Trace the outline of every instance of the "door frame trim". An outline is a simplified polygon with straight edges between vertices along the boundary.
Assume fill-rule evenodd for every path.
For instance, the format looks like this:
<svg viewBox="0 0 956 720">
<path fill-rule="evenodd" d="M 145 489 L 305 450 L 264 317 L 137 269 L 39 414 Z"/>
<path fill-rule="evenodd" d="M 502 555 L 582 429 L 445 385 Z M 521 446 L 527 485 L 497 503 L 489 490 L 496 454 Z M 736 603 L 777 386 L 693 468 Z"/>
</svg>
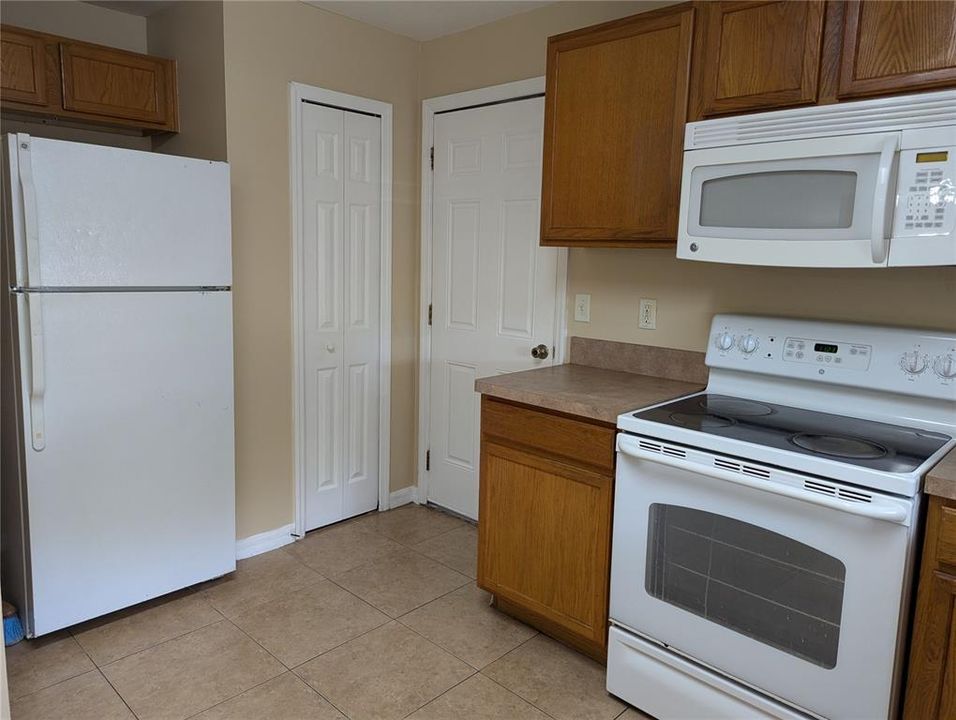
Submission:
<svg viewBox="0 0 956 720">
<path fill-rule="evenodd" d="M 392 200 L 392 104 L 295 82 L 289 82 L 290 120 L 289 150 L 290 172 L 290 200 L 292 243 L 293 392 L 295 510 L 294 515 L 294 534 L 300 538 L 305 535 L 305 403 L 302 396 L 305 388 L 305 345 L 303 341 L 304 241 L 300 219 L 303 205 L 301 189 L 302 103 L 309 102 L 332 106 L 344 110 L 376 115 L 381 118 L 380 293 L 379 380 L 379 465 L 378 510 L 389 510 L 391 370 Z"/>
<path fill-rule="evenodd" d="M 435 115 L 446 111 L 470 109 L 476 106 L 517 100 L 545 93 L 545 76 L 538 77 L 425 99 L 422 103 L 420 234 L 420 329 L 418 364 L 418 416 L 416 465 L 417 469 L 417 504 L 427 504 L 428 474 L 425 469 L 425 461 L 430 439 L 430 401 L 431 329 L 428 323 L 428 309 L 432 299 L 432 218 L 433 180 L 430 151 L 434 134 Z M 557 274 L 555 293 L 555 348 L 554 365 L 563 363 L 567 353 L 567 272 L 568 250 L 558 247 Z"/>
</svg>

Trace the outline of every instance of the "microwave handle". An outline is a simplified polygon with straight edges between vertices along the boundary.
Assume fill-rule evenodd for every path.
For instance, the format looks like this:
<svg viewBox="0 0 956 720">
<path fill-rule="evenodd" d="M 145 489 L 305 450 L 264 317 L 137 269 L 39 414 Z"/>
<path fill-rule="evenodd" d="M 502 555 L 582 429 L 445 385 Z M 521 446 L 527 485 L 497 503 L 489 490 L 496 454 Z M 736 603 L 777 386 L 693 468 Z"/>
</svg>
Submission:
<svg viewBox="0 0 956 720">
<path fill-rule="evenodd" d="M 874 193 L 871 245 L 872 260 L 874 264 L 884 264 L 887 258 L 888 246 L 886 228 L 886 205 L 888 201 L 889 180 L 893 161 L 897 150 L 898 142 L 898 137 L 894 136 L 885 140 L 881 151 Z"/>
</svg>

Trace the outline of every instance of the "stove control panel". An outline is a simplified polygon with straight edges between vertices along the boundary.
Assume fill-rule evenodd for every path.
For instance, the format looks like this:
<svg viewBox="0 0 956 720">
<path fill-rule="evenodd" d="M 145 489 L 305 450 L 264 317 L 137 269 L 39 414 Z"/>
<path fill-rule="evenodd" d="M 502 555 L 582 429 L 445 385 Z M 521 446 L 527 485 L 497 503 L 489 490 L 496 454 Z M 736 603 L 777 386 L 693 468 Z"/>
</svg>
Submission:
<svg viewBox="0 0 956 720">
<path fill-rule="evenodd" d="M 706 361 L 709 367 L 874 389 L 881 391 L 956 401 L 956 333 L 948 333 L 862 325 L 736 315 L 716 315 L 713 320 Z"/>
<path fill-rule="evenodd" d="M 868 370 L 872 353 L 872 346 L 858 343 L 836 342 L 814 338 L 788 337 L 784 347 L 783 360 L 789 362 L 799 362 L 819 365 L 823 367 L 831 366 L 837 368 L 856 370 Z"/>
</svg>

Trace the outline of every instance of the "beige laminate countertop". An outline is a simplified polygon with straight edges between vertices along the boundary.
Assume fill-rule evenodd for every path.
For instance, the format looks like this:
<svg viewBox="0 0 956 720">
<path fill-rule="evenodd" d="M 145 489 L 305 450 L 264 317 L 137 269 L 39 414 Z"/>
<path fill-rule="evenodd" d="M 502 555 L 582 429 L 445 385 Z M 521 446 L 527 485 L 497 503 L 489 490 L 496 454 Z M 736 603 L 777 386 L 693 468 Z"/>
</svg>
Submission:
<svg viewBox="0 0 956 720">
<path fill-rule="evenodd" d="M 476 379 L 475 388 L 481 394 L 616 425 L 617 416 L 627 411 L 651 405 L 701 390 L 703 384 L 598 368 L 582 365 L 567 364 Z"/>
<path fill-rule="evenodd" d="M 930 470 L 925 479 L 924 488 L 925 493 L 956 500 L 956 447 L 948 452 L 939 463 Z"/>
</svg>

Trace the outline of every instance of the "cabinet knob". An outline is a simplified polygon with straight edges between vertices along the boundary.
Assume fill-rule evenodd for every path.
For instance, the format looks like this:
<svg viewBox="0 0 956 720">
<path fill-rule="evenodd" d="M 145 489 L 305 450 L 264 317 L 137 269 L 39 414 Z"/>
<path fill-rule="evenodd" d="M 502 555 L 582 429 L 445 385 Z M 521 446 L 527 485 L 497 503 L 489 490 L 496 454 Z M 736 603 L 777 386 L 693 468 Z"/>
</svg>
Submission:
<svg viewBox="0 0 956 720">
<path fill-rule="evenodd" d="M 326 346 L 326 350 L 330 353 L 334 353 L 337 347 L 333 344 L 327 344 Z"/>
</svg>

